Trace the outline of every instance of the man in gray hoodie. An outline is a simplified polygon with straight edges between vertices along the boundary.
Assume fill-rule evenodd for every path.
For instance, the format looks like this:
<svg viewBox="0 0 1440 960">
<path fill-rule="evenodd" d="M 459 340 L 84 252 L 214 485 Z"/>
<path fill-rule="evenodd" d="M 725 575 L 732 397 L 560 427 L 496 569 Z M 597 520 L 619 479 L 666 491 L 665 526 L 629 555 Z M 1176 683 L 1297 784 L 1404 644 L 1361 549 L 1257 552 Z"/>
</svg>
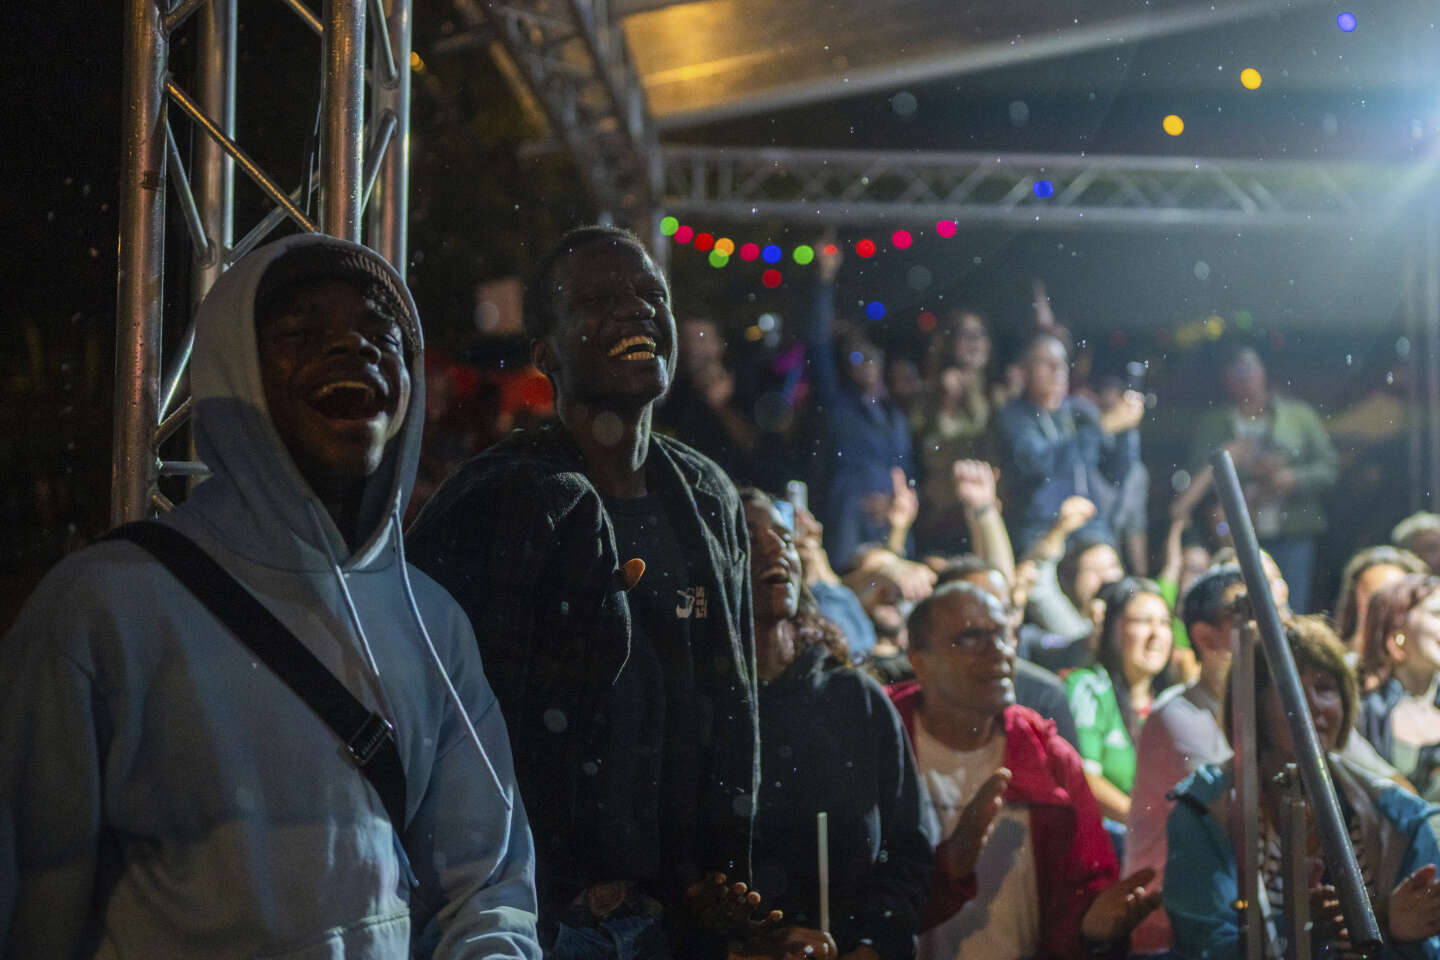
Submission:
<svg viewBox="0 0 1440 960">
<path fill-rule="evenodd" d="M 160 523 L 188 539 L 243 587 L 358 703 L 390 724 L 404 789 L 381 795 L 325 720 L 149 551 L 122 538 L 100 542 L 67 558 L 38 586 L 0 650 L 0 957 L 411 957 L 537 958 L 532 838 L 514 782 L 508 737 L 465 614 L 443 589 L 404 561 L 399 522 L 415 475 L 423 416 L 423 346 L 415 307 L 399 276 L 373 251 L 335 238 L 304 234 L 253 251 L 220 279 L 198 313 L 191 376 L 197 449 L 212 475 Z"/>
</svg>

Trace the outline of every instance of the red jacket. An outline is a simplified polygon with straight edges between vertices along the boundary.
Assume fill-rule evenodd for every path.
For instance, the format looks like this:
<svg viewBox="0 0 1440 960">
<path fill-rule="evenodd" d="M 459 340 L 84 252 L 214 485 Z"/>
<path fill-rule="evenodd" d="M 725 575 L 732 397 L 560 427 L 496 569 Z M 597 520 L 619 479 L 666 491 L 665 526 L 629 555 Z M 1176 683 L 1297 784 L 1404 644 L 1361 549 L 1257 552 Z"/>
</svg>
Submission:
<svg viewBox="0 0 1440 960">
<path fill-rule="evenodd" d="M 1081 943 L 1081 922 L 1097 893 L 1120 879 L 1114 849 L 1102 825 L 1102 816 L 1083 773 L 1080 757 L 1056 732 L 1054 723 L 1024 707 L 1013 704 L 1004 711 L 1006 743 L 1003 763 L 1013 776 L 1004 796 L 1006 802 L 1028 806 L 1039 896 L 1039 912 L 1044 921 L 1041 951 L 1035 960 L 1068 960 L 1086 955 Z M 976 892 L 976 876 L 955 877 L 937 857 L 925 926 L 927 930 L 957 913 Z M 919 683 L 911 680 L 888 689 L 913 741 L 915 736 L 915 711 L 923 698 Z M 1125 956 L 1124 941 L 1116 946 L 1116 956 Z"/>
</svg>

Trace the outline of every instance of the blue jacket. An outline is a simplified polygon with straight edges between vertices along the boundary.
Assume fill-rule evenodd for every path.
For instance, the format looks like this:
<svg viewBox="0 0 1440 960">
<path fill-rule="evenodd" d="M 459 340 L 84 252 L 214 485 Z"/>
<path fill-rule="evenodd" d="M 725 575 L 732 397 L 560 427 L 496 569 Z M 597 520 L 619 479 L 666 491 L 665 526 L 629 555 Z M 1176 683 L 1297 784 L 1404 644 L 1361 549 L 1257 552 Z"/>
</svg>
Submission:
<svg viewBox="0 0 1440 960">
<path fill-rule="evenodd" d="M 1139 431 L 1131 429 L 1115 436 L 1101 430 L 1098 411 L 1088 400 L 1068 396 L 1056 412 L 1049 414 L 1022 398 L 1004 406 L 997 416 L 1007 512 L 1018 556 L 1050 529 L 1065 498 L 1078 495 L 1093 501 L 1098 512 L 1075 536 L 1114 542 L 1110 520 L 1122 480 L 1139 457 Z"/>
<path fill-rule="evenodd" d="M 1167 878 L 1190 878 L 1185 882 L 1167 882 L 1162 893 L 1175 935 L 1175 949 L 1180 955 L 1198 960 L 1238 957 L 1239 928 L 1232 904 L 1238 897 L 1237 872 L 1228 830 L 1228 813 L 1231 796 L 1231 765 L 1205 765 L 1179 784 L 1175 792 L 1178 799 L 1168 819 Z M 1373 780 L 1333 754 L 1329 764 L 1343 806 L 1361 819 L 1363 854 L 1382 889 L 1371 891 L 1377 914 L 1384 916 L 1392 887 L 1425 864 L 1440 862 L 1440 850 L 1430 818 L 1440 810 L 1387 781 Z M 1406 944 L 1386 943 L 1379 956 L 1385 960 L 1431 960 L 1440 957 L 1440 937 Z M 1275 927 L 1284 936 L 1285 919 L 1277 910 Z"/>
<path fill-rule="evenodd" d="M 358 547 L 350 548 L 281 442 L 264 401 L 253 307 L 260 278 L 282 251 L 326 243 L 368 259 L 372 270 L 401 281 L 377 255 L 334 238 L 299 234 L 253 252 L 220 278 L 198 312 L 191 376 L 197 449 L 212 473 L 164 522 L 181 530 L 245 586 L 360 700 L 392 721 L 406 778 L 406 823 L 392 823 L 382 802 L 327 725 L 155 560 L 130 542 L 104 541 L 67 557 L 39 584 L 0 652 L 0 957 L 183 957 L 210 960 L 286 955 L 406 960 L 428 933 L 437 957 L 538 959 L 532 838 L 514 783 L 506 727 L 462 609 L 439 585 L 404 562 L 399 524 L 415 473 L 424 418 L 423 353 L 413 305 L 407 302 L 412 394 L 403 427 L 365 487 Z M 452 699 L 426 645 L 427 630 L 457 694 Z M 458 701 L 479 735 L 472 739 Z"/>
<path fill-rule="evenodd" d="M 903 411 L 886 397 L 866 398 L 836 367 L 833 343 L 835 293 L 833 285 L 818 285 L 807 335 L 807 363 L 817 405 L 823 421 L 828 461 L 825 466 L 828 481 L 820 518 L 824 527 L 825 549 L 838 569 L 847 569 L 857 548 L 865 542 L 885 542 L 889 527 L 864 515 L 864 498 L 873 493 L 889 494 L 892 490 L 891 467 L 900 467 L 908 477 L 914 478 L 910 428 Z"/>
</svg>

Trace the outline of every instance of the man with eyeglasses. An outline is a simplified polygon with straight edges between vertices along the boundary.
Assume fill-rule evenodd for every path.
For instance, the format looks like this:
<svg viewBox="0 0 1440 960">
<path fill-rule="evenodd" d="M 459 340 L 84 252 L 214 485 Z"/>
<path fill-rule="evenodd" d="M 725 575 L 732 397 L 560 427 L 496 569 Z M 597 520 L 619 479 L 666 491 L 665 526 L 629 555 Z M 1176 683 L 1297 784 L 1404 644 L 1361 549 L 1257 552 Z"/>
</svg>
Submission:
<svg viewBox="0 0 1440 960">
<path fill-rule="evenodd" d="M 1008 960 L 1127 955 L 1129 933 L 1160 901 L 1143 889 L 1154 875 L 1147 870 L 1119 881 L 1116 859 L 1074 749 L 1056 734 L 1053 723 L 1014 703 L 1015 649 L 1010 621 L 999 599 L 968 581 L 945 584 L 918 605 L 909 617 L 910 655 L 918 683 L 893 695 L 910 734 L 920 770 L 943 826 L 920 953 L 921 960 Z"/>
</svg>

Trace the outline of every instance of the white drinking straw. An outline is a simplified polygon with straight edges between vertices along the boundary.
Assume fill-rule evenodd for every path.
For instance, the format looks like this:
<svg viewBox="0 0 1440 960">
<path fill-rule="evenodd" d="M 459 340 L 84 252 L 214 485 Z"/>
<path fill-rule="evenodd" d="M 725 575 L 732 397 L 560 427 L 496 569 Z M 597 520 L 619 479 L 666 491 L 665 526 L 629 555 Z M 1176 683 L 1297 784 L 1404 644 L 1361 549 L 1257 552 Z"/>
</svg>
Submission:
<svg viewBox="0 0 1440 960">
<path fill-rule="evenodd" d="M 821 932 L 830 933 L 829 872 L 828 817 L 826 812 L 820 811 L 816 817 L 817 833 L 819 895 L 819 919 Z"/>
</svg>

